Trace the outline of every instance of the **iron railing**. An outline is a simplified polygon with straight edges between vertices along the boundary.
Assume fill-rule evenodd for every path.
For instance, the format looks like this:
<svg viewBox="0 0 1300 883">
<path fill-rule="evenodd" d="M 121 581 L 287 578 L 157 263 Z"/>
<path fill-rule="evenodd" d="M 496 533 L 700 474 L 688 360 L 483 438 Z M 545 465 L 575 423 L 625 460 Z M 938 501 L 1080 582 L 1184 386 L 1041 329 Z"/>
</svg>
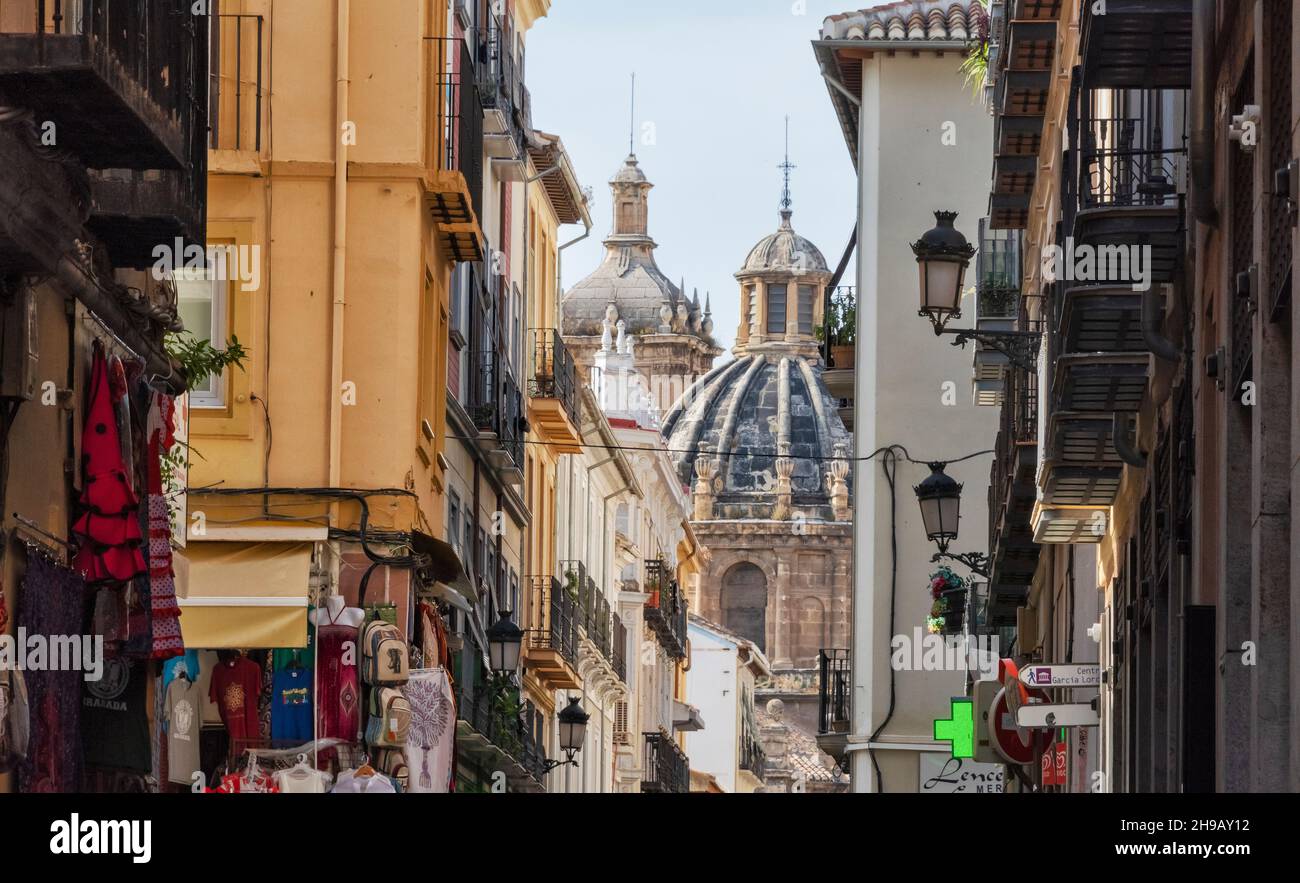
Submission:
<svg viewBox="0 0 1300 883">
<path fill-rule="evenodd" d="M 980 246 L 977 258 L 977 318 L 1014 318 L 1018 315 L 1021 280 L 1021 231 L 1008 229 L 989 229 L 989 218 L 982 218 L 979 223 Z"/>
<path fill-rule="evenodd" d="M 212 16 L 210 29 L 209 68 L 209 127 L 208 148 L 215 150 L 245 150 L 260 151 L 262 146 L 263 66 L 264 19 L 262 15 L 221 14 Z"/>
<path fill-rule="evenodd" d="M 465 179 L 476 218 L 482 222 L 483 168 L 483 109 L 477 86 L 475 56 L 468 39 L 464 37 L 434 38 L 434 80 L 437 86 L 437 125 L 435 131 L 435 159 L 440 170 L 460 171 Z"/>
<path fill-rule="evenodd" d="M 473 35 L 473 41 L 477 48 L 477 63 L 475 67 L 478 96 L 484 111 L 498 111 L 506 129 L 503 134 L 513 143 L 518 156 L 524 156 L 527 125 L 528 97 L 515 62 L 511 40 L 501 21 L 493 17 L 488 27 Z"/>
<path fill-rule="evenodd" d="M 748 771 L 761 778 L 765 772 L 766 756 L 758 740 L 750 733 L 744 733 L 741 738 L 739 768 Z"/>
<path fill-rule="evenodd" d="M 677 658 L 685 658 L 688 613 L 686 598 L 672 575 L 671 567 L 662 559 L 650 559 L 645 562 L 646 573 L 645 592 L 650 596 L 645 605 L 645 619 L 669 654 Z"/>
<path fill-rule="evenodd" d="M 471 726 L 476 732 L 516 761 L 540 784 L 545 773 L 545 752 L 543 747 L 544 719 L 529 702 L 521 702 L 520 690 L 512 685 L 505 685 L 470 677 L 462 677 L 457 684 L 457 717 Z"/>
<path fill-rule="evenodd" d="M 577 398 L 579 386 L 576 363 L 557 328 L 531 329 L 531 375 L 528 382 L 528 393 L 531 398 L 553 398 L 559 400 L 570 420 L 577 424 L 579 420 Z"/>
<path fill-rule="evenodd" d="M 523 418 L 522 395 L 499 347 L 488 350 L 472 350 L 470 354 L 469 401 L 467 410 L 479 432 L 497 434 L 501 448 L 509 454 L 515 466 L 523 468 Z"/>
<path fill-rule="evenodd" d="M 688 793 L 690 786 L 689 760 L 671 737 L 663 732 L 644 733 L 644 743 L 642 791 L 657 793 Z"/>
<path fill-rule="evenodd" d="M 819 734 L 836 733 L 845 733 L 849 731 L 851 718 L 851 677 L 849 649 L 821 649 L 818 656 L 819 676 L 819 721 L 818 730 Z"/>
<path fill-rule="evenodd" d="M 1078 94 L 1080 109 L 1078 119 L 1071 122 L 1078 133 L 1078 195 L 1080 208 L 1154 206 L 1181 206 L 1187 179 L 1187 141 L 1169 124 L 1171 96 L 1180 96 L 1185 110 L 1186 94 L 1155 90 L 1132 92 L 1124 103 L 1128 106 L 1109 114 L 1096 114 L 1093 109 L 1094 92 L 1082 88 Z"/>
<path fill-rule="evenodd" d="M 622 620 L 618 615 L 614 614 L 612 618 L 611 640 L 612 646 L 612 652 L 611 663 L 617 676 L 622 682 L 627 683 L 627 641 L 628 631 Z"/>
<path fill-rule="evenodd" d="M 529 576 L 528 580 L 530 603 L 534 605 L 528 633 L 528 647 L 555 650 L 571 664 L 577 665 L 577 631 L 576 600 L 554 576 Z"/>
</svg>

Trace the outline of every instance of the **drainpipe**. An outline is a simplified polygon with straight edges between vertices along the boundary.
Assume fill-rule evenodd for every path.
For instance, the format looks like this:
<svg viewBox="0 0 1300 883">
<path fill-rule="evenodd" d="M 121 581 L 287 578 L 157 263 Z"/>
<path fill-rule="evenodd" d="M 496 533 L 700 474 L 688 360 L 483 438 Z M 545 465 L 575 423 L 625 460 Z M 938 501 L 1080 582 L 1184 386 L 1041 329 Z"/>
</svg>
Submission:
<svg viewBox="0 0 1300 883">
<path fill-rule="evenodd" d="M 1191 206 L 1194 217 L 1203 224 L 1218 226 L 1218 213 L 1214 204 L 1213 188 L 1214 174 L 1214 84 L 1211 79 L 1214 59 L 1214 27 L 1216 12 L 1216 0 L 1194 0 L 1193 9 L 1190 153 Z"/>
<path fill-rule="evenodd" d="M 592 229 L 592 225 L 584 221 L 585 229 L 584 233 L 569 241 L 560 245 L 557 250 L 556 276 L 557 274 L 556 287 L 557 325 L 560 324 L 558 312 L 560 299 L 562 294 L 562 265 L 563 251 L 571 246 L 576 244 L 584 240 L 590 236 Z"/>
<path fill-rule="evenodd" d="M 333 231 L 332 322 L 330 365 L 331 375 L 329 422 L 329 485 L 334 488 L 341 485 L 341 425 L 342 411 L 341 390 L 343 382 L 343 345 L 345 294 L 347 215 L 347 147 L 343 139 L 343 128 L 348 119 L 349 77 L 349 46 L 348 41 L 350 0 L 336 0 L 337 21 L 336 28 L 336 85 L 334 137 L 335 141 L 335 161 Z"/>
<path fill-rule="evenodd" d="M 1127 412 L 1117 412 L 1113 414 L 1112 437 L 1113 445 L 1117 454 L 1123 462 L 1136 468 L 1143 469 L 1147 466 L 1147 455 L 1139 451 L 1130 441 L 1130 421 Z"/>
<path fill-rule="evenodd" d="M 1149 350 L 1158 358 L 1165 361 L 1175 362 L 1181 360 L 1181 352 L 1178 346 L 1163 335 L 1161 329 L 1163 318 L 1161 314 L 1159 298 L 1153 287 L 1142 294 L 1141 313 L 1141 327 L 1143 340 Z"/>
</svg>

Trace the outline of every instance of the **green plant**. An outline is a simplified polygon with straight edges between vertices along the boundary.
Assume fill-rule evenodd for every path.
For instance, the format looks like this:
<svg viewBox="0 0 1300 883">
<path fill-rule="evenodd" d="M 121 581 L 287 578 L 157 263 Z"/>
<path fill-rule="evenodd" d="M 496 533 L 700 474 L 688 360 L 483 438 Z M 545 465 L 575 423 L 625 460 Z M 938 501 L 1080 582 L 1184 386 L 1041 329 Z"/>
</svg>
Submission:
<svg viewBox="0 0 1300 883">
<path fill-rule="evenodd" d="M 977 35 L 960 67 L 964 83 L 971 91 L 973 99 L 977 99 L 987 80 L 989 55 L 988 14 L 988 0 L 978 0 L 985 10 L 983 22 Z"/>
<path fill-rule="evenodd" d="M 191 388 L 204 384 L 211 376 L 221 373 L 232 364 L 242 370 L 249 353 L 232 334 L 224 350 L 219 350 L 212 346 L 210 340 L 197 338 L 190 332 L 169 333 L 164 336 L 164 347 L 169 356 L 178 362 L 186 379 L 187 386 Z M 175 487 L 178 475 L 189 468 L 192 454 L 201 454 L 186 443 L 178 441 L 172 448 L 160 456 L 160 472 L 164 488 L 172 489 L 168 498 L 174 497 L 178 491 Z"/>
<path fill-rule="evenodd" d="M 854 344 L 856 337 L 856 298 L 852 291 L 846 290 L 839 290 L 832 297 L 830 305 L 830 320 L 828 324 L 831 344 L 845 346 Z"/>
<path fill-rule="evenodd" d="M 235 335 L 231 336 L 224 349 L 216 349 L 208 339 L 199 339 L 189 332 L 165 334 L 164 346 L 168 354 L 180 363 L 189 388 L 201 385 L 212 376 L 220 373 L 232 365 L 243 368 L 248 354 Z"/>
</svg>

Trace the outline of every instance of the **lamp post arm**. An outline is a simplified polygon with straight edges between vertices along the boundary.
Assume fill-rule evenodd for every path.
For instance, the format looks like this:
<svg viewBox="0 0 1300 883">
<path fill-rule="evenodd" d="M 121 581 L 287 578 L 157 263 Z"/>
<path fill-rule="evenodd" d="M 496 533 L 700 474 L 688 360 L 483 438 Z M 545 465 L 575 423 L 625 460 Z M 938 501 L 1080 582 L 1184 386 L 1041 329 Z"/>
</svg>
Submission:
<svg viewBox="0 0 1300 883">
<path fill-rule="evenodd" d="M 975 574 L 988 580 L 990 574 L 988 556 L 981 552 L 959 553 L 952 553 L 945 551 L 938 551 L 932 557 L 932 562 L 937 562 L 946 559 L 958 562 Z"/>
<path fill-rule="evenodd" d="M 964 347 L 967 342 L 974 341 L 1005 355 L 1013 366 L 1029 373 L 1037 373 L 1037 358 L 1041 343 L 1042 332 L 1034 331 L 987 331 L 976 329 L 942 329 L 937 333 L 956 335 L 952 345 Z"/>
</svg>

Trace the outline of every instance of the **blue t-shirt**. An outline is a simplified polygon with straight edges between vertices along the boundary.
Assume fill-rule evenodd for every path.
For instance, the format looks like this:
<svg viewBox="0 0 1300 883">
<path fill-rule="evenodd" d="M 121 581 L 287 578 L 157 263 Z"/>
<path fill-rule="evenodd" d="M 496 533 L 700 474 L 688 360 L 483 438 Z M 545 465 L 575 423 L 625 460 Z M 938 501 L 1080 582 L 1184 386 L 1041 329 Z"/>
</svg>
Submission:
<svg viewBox="0 0 1300 883">
<path fill-rule="evenodd" d="M 312 699 L 313 677 L 312 670 L 305 668 L 287 668 L 274 672 L 271 709 L 271 736 L 273 740 L 307 742 L 313 739 L 313 706 Z"/>
<path fill-rule="evenodd" d="M 164 695 L 171 682 L 182 670 L 186 675 L 188 680 L 196 683 L 200 676 L 199 650 L 186 650 L 184 655 L 170 658 L 164 663 L 163 672 L 163 689 Z"/>
</svg>

